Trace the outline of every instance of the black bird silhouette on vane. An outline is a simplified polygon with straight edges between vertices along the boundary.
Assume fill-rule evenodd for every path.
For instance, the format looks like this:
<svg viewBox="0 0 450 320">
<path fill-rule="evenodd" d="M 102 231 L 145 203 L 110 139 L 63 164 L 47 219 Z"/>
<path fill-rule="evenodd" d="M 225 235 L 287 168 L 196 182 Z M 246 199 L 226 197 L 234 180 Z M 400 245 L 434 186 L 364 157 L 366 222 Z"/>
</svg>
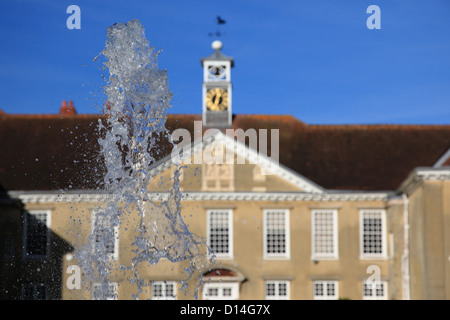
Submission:
<svg viewBox="0 0 450 320">
<path fill-rule="evenodd" d="M 227 22 L 224 20 L 219 16 L 217 16 L 217 22 L 220 26 L 220 24 L 224 24 Z"/>
<path fill-rule="evenodd" d="M 219 31 L 219 27 L 221 24 L 225 24 L 226 22 L 227 21 L 223 19 L 219 16 L 217 16 L 217 31 L 214 33 L 211 32 L 207 35 L 212 36 L 215 34 L 218 37 L 222 36 L 221 32 Z"/>
</svg>

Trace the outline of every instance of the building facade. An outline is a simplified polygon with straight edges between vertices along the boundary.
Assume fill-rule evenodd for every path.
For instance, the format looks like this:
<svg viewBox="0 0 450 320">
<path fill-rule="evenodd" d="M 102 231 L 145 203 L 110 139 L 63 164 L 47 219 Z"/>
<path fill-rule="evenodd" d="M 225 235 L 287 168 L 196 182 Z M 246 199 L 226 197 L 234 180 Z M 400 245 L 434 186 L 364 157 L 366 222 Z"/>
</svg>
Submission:
<svg viewBox="0 0 450 320">
<path fill-rule="evenodd" d="M 288 299 L 296 300 L 321 299 L 450 299 L 450 126 L 340 125 L 308 125 L 290 116 L 234 115 L 231 110 L 232 97 L 231 72 L 233 59 L 223 54 L 221 42 L 214 42 L 214 53 L 202 60 L 204 74 L 202 115 L 168 115 L 167 126 L 171 133 L 183 128 L 192 138 L 176 154 L 165 144 L 161 144 L 161 155 L 152 166 L 152 181 L 147 190 L 155 207 L 162 208 L 172 194 L 175 171 L 180 173 L 181 217 L 191 233 L 205 240 L 198 259 L 173 262 L 163 258 L 156 264 L 144 263 L 134 266 L 136 236 L 139 232 L 139 214 L 125 209 L 117 226 L 96 228 L 111 196 L 100 185 L 106 171 L 99 153 L 97 124 L 105 115 L 76 115 L 73 103 L 63 104 L 59 115 L 12 115 L 0 113 L 0 182 L 2 189 L 0 196 L 0 298 L 5 299 Z M 100 250 L 109 267 L 108 282 L 97 282 L 95 272 L 89 278 L 78 260 L 86 250 Z M 186 272 L 193 262 L 197 266 L 193 275 Z M 206 162 L 205 151 L 216 161 Z"/>
</svg>

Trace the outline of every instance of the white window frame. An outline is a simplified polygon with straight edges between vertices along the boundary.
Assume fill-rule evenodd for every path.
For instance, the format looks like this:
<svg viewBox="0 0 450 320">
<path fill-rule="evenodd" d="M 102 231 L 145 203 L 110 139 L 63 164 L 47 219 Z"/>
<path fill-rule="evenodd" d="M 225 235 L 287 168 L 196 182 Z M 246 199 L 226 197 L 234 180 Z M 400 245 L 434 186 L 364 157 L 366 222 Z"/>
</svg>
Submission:
<svg viewBox="0 0 450 320">
<path fill-rule="evenodd" d="M 108 282 L 108 290 L 111 290 L 111 292 L 108 292 L 108 296 L 107 296 L 106 300 L 118 300 L 118 284 L 115 282 Z M 94 300 L 100 300 L 99 298 L 95 296 L 95 292 L 96 288 L 100 287 L 103 285 L 100 283 L 93 283 L 92 286 L 92 295 L 91 299 Z"/>
<path fill-rule="evenodd" d="M 265 299 L 268 300 L 289 300 L 290 298 L 290 281 L 286 280 L 267 280 L 264 287 L 265 289 Z M 271 284 L 275 286 L 275 294 L 273 295 L 268 295 L 268 291 L 267 286 Z M 286 295 L 281 295 L 280 292 L 280 284 L 284 284 L 286 287 Z"/>
<path fill-rule="evenodd" d="M 26 210 L 24 216 L 23 240 L 23 259 L 45 259 L 49 257 L 50 253 L 51 231 L 50 233 L 51 221 L 51 210 L 34 210 Z M 37 215 L 38 214 L 46 214 L 46 224 L 47 232 L 46 236 L 47 240 L 46 247 L 46 253 L 42 255 L 40 254 L 27 254 L 28 247 L 27 244 L 28 228 L 29 216 Z"/>
<path fill-rule="evenodd" d="M 316 300 L 338 300 L 339 296 L 339 292 L 338 281 L 334 280 L 315 280 L 317 281 L 313 281 L 313 299 Z M 324 295 L 321 296 L 316 294 L 316 285 L 319 285 L 317 284 L 321 284 L 325 287 L 323 289 Z M 328 285 L 334 285 L 334 295 L 328 295 Z"/>
<path fill-rule="evenodd" d="M 360 259 L 387 259 L 387 240 L 386 217 L 386 211 L 383 209 L 362 209 L 359 211 L 360 215 Z M 382 253 L 364 253 L 364 228 L 363 219 L 366 214 L 371 214 L 376 213 L 380 215 L 382 232 L 381 237 L 382 244 L 381 249 Z"/>
<path fill-rule="evenodd" d="M 271 259 L 290 259 L 290 209 L 264 209 L 263 212 L 263 258 L 268 260 Z M 282 253 L 268 253 L 268 244 L 267 240 L 268 232 L 268 226 L 267 219 L 268 213 L 272 212 L 283 212 L 285 220 L 285 233 L 286 237 L 285 242 L 285 246 L 286 252 Z"/>
<path fill-rule="evenodd" d="M 367 280 L 366 280 L 362 282 L 362 299 L 365 300 L 387 300 L 388 298 L 388 282 L 386 281 L 380 281 L 373 283 L 367 283 Z M 383 295 L 381 296 L 376 296 L 377 285 L 378 287 L 380 283 L 381 284 L 383 288 Z M 366 295 L 365 287 L 366 283 L 370 286 L 371 285 L 373 287 L 368 289 L 372 292 L 371 293 L 370 295 Z"/>
<path fill-rule="evenodd" d="M 207 282 L 203 284 L 202 296 L 203 300 L 235 300 L 239 299 L 239 282 L 226 282 L 224 281 L 220 282 L 214 281 L 210 281 L 212 282 Z M 209 289 L 217 289 L 219 295 L 215 296 L 208 295 Z M 224 295 L 224 289 L 228 289 L 231 290 L 230 295 Z"/>
<path fill-rule="evenodd" d="M 112 253 L 107 253 L 107 256 L 109 260 L 118 260 L 119 256 L 119 226 L 114 226 L 113 233 L 114 231 L 114 252 Z M 104 209 L 96 209 L 92 210 L 92 221 L 91 232 L 94 238 L 92 250 L 95 250 L 95 239 L 96 235 L 94 234 L 95 230 L 95 225 L 98 213 L 104 211 L 102 210 L 106 210 L 106 208 Z"/>
<path fill-rule="evenodd" d="M 338 246 L 338 211 L 335 209 L 316 209 L 312 210 L 311 221 L 311 250 L 312 254 L 311 259 L 314 260 L 331 259 L 329 260 L 339 259 Z M 331 213 L 332 215 L 333 227 L 332 225 L 333 239 L 333 253 L 324 253 L 316 252 L 316 213 Z"/>
<path fill-rule="evenodd" d="M 210 256 L 213 256 L 218 259 L 232 259 L 233 257 L 233 230 L 233 209 L 207 209 L 207 244 L 210 249 L 211 247 L 211 214 L 216 212 L 227 213 L 228 215 L 228 253 L 222 253 L 210 252 Z"/>
<path fill-rule="evenodd" d="M 177 298 L 177 285 L 176 281 L 153 281 L 151 285 L 151 294 L 152 292 L 151 299 L 154 300 L 176 300 Z M 154 292 L 156 284 L 161 286 L 161 291 L 162 295 L 160 296 L 155 296 Z M 172 286 L 173 294 L 173 296 L 167 296 L 166 294 L 167 288 L 168 286 Z"/>
</svg>

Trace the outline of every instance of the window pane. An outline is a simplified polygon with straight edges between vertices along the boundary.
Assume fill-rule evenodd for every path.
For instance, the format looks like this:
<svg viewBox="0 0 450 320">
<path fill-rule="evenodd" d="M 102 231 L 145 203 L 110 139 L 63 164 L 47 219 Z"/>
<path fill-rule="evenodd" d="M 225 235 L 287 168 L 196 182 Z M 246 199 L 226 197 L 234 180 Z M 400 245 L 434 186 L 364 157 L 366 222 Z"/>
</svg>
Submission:
<svg viewBox="0 0 450 320">
<path fill-rule="evenodd" d="M 97 210 L 93 212 L 93 221 L 94 245 L 94 249 L 96 253 L 101 253 L 107 255 L 111 259 L 116 258 L 118 247 L 118 227 L 113 224 L 111 215 L 104 211 Z"/>
<path fill-rule="evenodd" d="M 209 215 L 210 220 L 209 233 L 209 244 L 212 251 L 217 254 L 228 254 L 230 251 L 230 236 L 229 215 L 229 211 L 212 211 Z"/>
<path fill-rule="evenodd" d="M 335 211 L 313 211 L 313 254 L 320 255 L 330 256 L 335 254 Z"/>
<path fill-rule="evenodd" d="M 172 284 L 166 284 L 166 297 L 172 297 L 176 296 L 174 294 L 174 285 Z"/>
<path fill-rule="evenodd" d="M 271 282 L 267 282 L 269 283 L 266 283 L 266 296 L 275 296 L 275 283 Z"/>
<path fill-rule="evenodd" d="M 223 288 L 223 296 L 231 296 L 231 292 L 232 292 L 231 288 Z"/>
<path fill-rule="evenodd" d="M 116 300 L 118 299 L 117 288 L 117 283 L 94 283 L 92 289 L 92 299 L 95 300 Z"/>
<path fill-rule="evenodd" d="M 152 297 L 163 297 L 162 285 L 160 284 L 153 284 L 152 287 Z"/>
<path fill-rule="evenodd" d="M 157 300 L 171 300 L 176 299 L 176 283 L 173 281 L 154 281 L 156 282 L 152 282 L 151 287 L 152 299 Z"/>
<path fill-rule="evenodd" d="M 376 282 L 375 283 L 364 281 L 363 284 L 363 299 L 376 300 L 382 300 L 387 299 L 387 283 L 386 281 Z"/>
<path fill-rule="evenodd" d="M 363 234 L 362 239 L 363 253 L 368 254 L 383 254 L 383 227 L 382 212 L 378 211 L 363 211 L 362 226 L 362 230 Z"/>
<path fill-rule="evenodd" d="M 272 280 L 270 281 L 266 281 L 265 288 L 266 291 L 265 294 L 266 299 L 275 300 L 275 299 L 280 300 L 284 300 L 289 299 L 288 293 L 289 287 L 289 282 L 284 280 Z"/>
<path fill-rule="evenodd" d="M 286 283 L 279 283 L 278 287 L 279 289 L 279 295 L 282 296 L 286 296 L 287 294 L 287 287 Z"/>
<path fill-rule="evenodd" d="M 323 296 L 324 294 L 324 288 L 323 290 L 324 284 L 320 282 L 321 283 L 315 283 L 314 286 L 314 295 L 317 296 Z"/>
<path fill-rule="evenodd" d="M 273 254 L 283 254 L 287 252 L 286 239 L 287 234 L 286 229 L 286 220 L 284 211 L 271 211 L 266 213 L 266 253 Z"/>
<path fill-rule="evenodd" d="M 35 213 L 31 212 L 26 214 L 26 237 L 25 241 L 26 245 L 26 255 L 31 256 L 35 255 L 38 256 L 43 256 L 47 255 L 49 230 L 47 226 L 48 220 L 48 212 L 37 212 Z"/>
<path fill-rule="evenodd" d="M 338 289 L 337 285 L 338 285 L 337 281 L 331 280 L 329 281 L 314 281 L 313 286 L 313 291 L 314 299 L 322 299 L 320 300 L 329 299 L 337 299 L 338 295 Z"/>
<path fill-rule="evenodd" d="M 333 283 L 327 283 L 327 296 L 334 296 L 335 294 L 335 284 Z"/>
<path fill-rule="evenodd" d="M 209 295 L 207 296 L 218 296 L 218 288 L 208 288 L 207 294 Z"/>
</svg>

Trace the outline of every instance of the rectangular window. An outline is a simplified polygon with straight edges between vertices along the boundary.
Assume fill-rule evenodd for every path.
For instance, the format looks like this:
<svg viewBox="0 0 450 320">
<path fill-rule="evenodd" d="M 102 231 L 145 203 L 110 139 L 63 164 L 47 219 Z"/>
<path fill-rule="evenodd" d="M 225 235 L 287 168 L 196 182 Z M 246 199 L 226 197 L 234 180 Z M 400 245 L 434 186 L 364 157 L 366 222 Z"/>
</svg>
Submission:
<svg viewBox="0 0 450 320">
<path fill-rule="evenodd" d="M 386 245 L 385 210 L 360 210 L 360 217 L 361 257 L 366 258 L 382 258 L 386 256 Z"/>
<path fill-rule="evenodd" d="M 336 281 L 314 281 L 313 284 L 313 298 L 316 300 L 337 300 L 338 298 L 338 282 Z"/>
<path fill-rule="evenodd" d="M 49 252 L 50 240 L 50 217 L 51 215 L 49 210 L 30 210 L 29 212 L 25 212 L 24 241 L 24 256 L 28 258 L 43 257 L 47 257 Z"/>
<path fill-rule="evenodd" d="M 268 259 L 275 258 L 289 258 L 290 252 L 289 227 L 289 210 L 269 209 L 264 210 L 264 258 Z"/>
<path fill-rule="evenodd" d="M 21 299 L 24 300 L 46 300 L 47 298 L 47 289 L 45 285 L 43 284 L 24 284 L 22 286 Z"/>
<path fill-rule="evenodd" d="M 92 231 L 94 243 L 93 244 L 93 249 L 96 254 L 102 253 L 107 255 L 108 259 L 113 260 L 118 259 L 119 237 L 119 225 L 113 225 L 111 219 L 112 217 L 104 210 L 94 210 L 92 213 L 92 218 L 93 222 L 92 227 Z"/>
<path fill-rule="evenodd" d="M 363 299 L 366 300 L 387 300 L 387 282 L 385 281 L 378 281 L 373 283 L 365 281 L 363 283 Z"/>
<path fill-rule="evenodd" d="M 219 282 L 221 283 L 213 282 L 208 282 L 203 285 L 203 300 L 235 300 L 239 298 L 239 282 Z"/>
<path fill-rule="evenodd" d="M 207 223 L 208 227 L 207 232 L 208 245 L 214 255 L 218 258 L 231 258 L 233 254 L 233 247 L 232 216 L 232 210 L 226 209 L 214 209 L 207 211 Z"/>
<path fill-rule="evenodd" d="M 116 282 L 109 282 L 107 283 L 94 283 L 92 286 L 92 300 L 118 300 L 118 286 Z"/>
<path fill-rule="evenodd" d="M 284 281 L 273 280 L 269 281 L 265 281 L 265 299 L 268 300 L 288 300 L 290 295 L 290 292 L 289 281 Z"/>
<path fill-rule="evenodd" d="M 338 247 L 337 224 L 337 210 L 312 210 L 312 259 L 319 259 L 323 258 L 328 259 L 338 259 Z"/>
<path fill-rule="evenodd" d="M 152 296 L 152 300 L 175 300 L 176 298 L 176 282 L 174 281 L 155 281 L 154 283 L 153 281 L 151 288 Z"/>
</svg>

